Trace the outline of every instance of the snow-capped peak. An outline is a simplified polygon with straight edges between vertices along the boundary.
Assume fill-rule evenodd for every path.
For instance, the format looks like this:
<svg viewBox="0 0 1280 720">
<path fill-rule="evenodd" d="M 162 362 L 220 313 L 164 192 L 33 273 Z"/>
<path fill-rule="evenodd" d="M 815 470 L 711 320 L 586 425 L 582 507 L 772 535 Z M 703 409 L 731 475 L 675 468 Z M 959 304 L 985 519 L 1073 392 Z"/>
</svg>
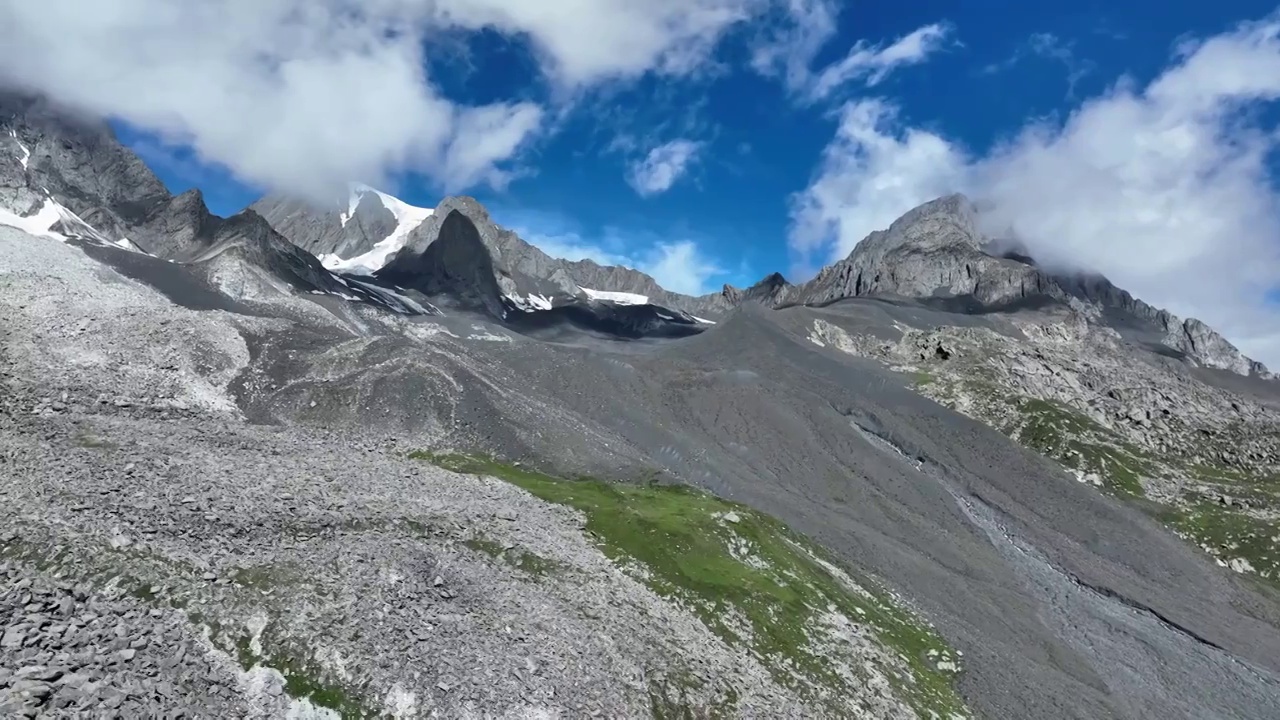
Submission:
<svg viewBox="0 0 1280 720">
<path fill-rule="evenodd" d="M 340 214 L 340 221 L 344 227 L 354 214 L 362 199 L 370 194 L 375 195 L 381 203 L 396 218 L 397 226 L 387 237 L 379 241 L 368 251 L 355 257 L 344 259 L 334 254 L 322 255 L 319 259 L 327 269 L 335 271 L 372 273 L 385 265 L 389 258 L 407 244 L 409 234 L 433 214 L 434 210 L 410 205 L 393 196 L 361 183 L 350 183 L 347 210 Z"/>
</svg>

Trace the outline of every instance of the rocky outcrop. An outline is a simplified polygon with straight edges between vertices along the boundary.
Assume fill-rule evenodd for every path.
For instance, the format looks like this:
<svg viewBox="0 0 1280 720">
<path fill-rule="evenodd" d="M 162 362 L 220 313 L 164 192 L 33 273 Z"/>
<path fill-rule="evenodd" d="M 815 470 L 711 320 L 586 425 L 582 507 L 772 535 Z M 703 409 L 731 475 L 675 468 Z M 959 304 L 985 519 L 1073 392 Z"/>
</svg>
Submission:
<svg viewBox="0 0 1280 720">
<path fill-rule="evenodd" d="M 666 291 L 651 276 L 636 270 L 620 266 L 604 266 L 589 260 L 571 261 L 552 257 L 495 222 L 484 207 L 472 197 L 456 196 L 443 199 L 435 212 L 413 231 L 402 253 L 418 254 L 435 240 L 445 216 L 452 212 L 462 213 L 475 225 L 481 240 L 491 253 L 497 281 L 505 294 L 515 297 L 532 295 L 578 297 L 582 288 L 635 294 L 646 297 L 653 304 L 704 317 L 718 317 L 735 305 L 719 293 L 695 297 Z"/>
<path fill-rule="evenodd" d="M 120 144 L 106 123 L 81 116 L 71 109 L 57 106 L 38 96 L 0 89 L 0 143 L 4 143 L 7 157 L 0 161 L 0 204 L 21 213 L 51 195 L 85 221 L 104 234 L 115 237 L 125 236 L 132 227 L 152 213 L 155 207 L 170 197 L 169 192 L 138 156 Z"/>
<path fill-rule="evenodd" d="M 419 250 L 415 247 L 407 247 L 374 275 L 380 280 L 418 291 L 429 297 L 446 295 L 468 306 L 484 310 L 498 318 L 505 317 L 504 293 L 498 282 L 491 253 L 482 240 L 476 225 L 465 214 L 452 209 L 444 216 L 432 241 Z"/>
<path fill-rule="evenodd" d="M 997 253 L 997 245 L 979 231 L 975 208 L 964 196 L 952 195 L 929 202 L 907 213 L 884 231 L 874 232 L 857 245 L 847 258 L 823 269 L 813 280 L 785 289 L 778 293 L 773 305 L 823 305 L 846 298 L 883 295 L 952 302 L 951 308 L 986 312 L 1048 303 L 1070 306 L 1081 301 L 1093 307 L 1095 321 L 1105 324 L 1117 318 L 1145 325 L 1164 344 L 1197 365 L 1244 374 L 1268 374 L 1265 366 L 1246 357 L 1227 340 L 1197 319 L 1184 320 L 1133 297 L 1100 275 L 1051 273 L 1037 266 L 1032 258 L 1018 252 Z"/>
<path fill-rule="evenodd" d="M 887 230 L 874 232 L 862 241 L 847 258 L 825 268 L 813 279 L 782 294 L 781 301 L 787 304 L 821 305 L 845 298 L 875 295 L 893 295 L 916 298 L 945 297 L 969 297 L 985 305 L 1008 304 L 1031 296 L 1054 295 L 1052 284 L 1033 266 L 1015 260 L 989 255 L 984 249 L 986 242 L 978 229 L 976 213 L 967 199 L 959 195 L 951 195 L 917 207 L 893 223 Z"/>
<path fill-rule="evenodd" d="M 739 289 L 731 285 L 726 284 L 720 294 L 724 301 L 733 306 L 739 305 L 745 302 L 753 302 L 773 307 L 780 304 L 780 299 L 792 290 L 793 286 L 779 273 L 775 272 L 767 276 L 755 284 L 745 289 Z"/>
</svg>

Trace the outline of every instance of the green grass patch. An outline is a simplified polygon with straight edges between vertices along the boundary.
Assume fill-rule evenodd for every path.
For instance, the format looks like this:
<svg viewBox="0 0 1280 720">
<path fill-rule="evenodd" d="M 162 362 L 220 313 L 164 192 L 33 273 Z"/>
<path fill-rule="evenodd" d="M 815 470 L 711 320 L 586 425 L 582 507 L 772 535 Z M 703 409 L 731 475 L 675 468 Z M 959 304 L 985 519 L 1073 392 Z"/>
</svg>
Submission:
<svg viewBox="0 0 1280 720">
<path fill-rule="evenodd" d="M 671 674 L 659 681 L 650 681 L 648 691 L 652 716 L 656 720 L 708 720 L 737 717 L 738 693 L 730 688 L 720 691 L 718 701 L 707 702 L 695 699 L 705 694 L 705 683 L 686 669 Z"/>
<path fill-rule="evenodd" d="M 323 670 L 317 664 L 306 659 L 305 653 L 295 651 L 286 639 L 273 637 L 273 626 L 269 623 L 259 637 L 259 647 L 265 649 L 260 653 L 254 650 L 251 636 L 242 630 L 232 631 L 226 627 L 202 618 L 193 618 L 193 622 L 200 621 L 209 628 L 211 637 L 221 645 L 231 650 L 243 668 L 249 670 L 256 666 L 270 667 L 280 672 L 285 681 L 285 690 L 293 699 L 305 699 L 316 706 L 335 711 L 344 719 L 372 718 L 382 716 L 364 704 L 360 698 L 338 685 L 323 681 Z"/>
<path fill-rule="evenodd" d="M 74 444 L 82 448 L 99 449 L 116 449 L 117 445 L 84 429 L 79 429 L 72 436 L 72 440 Z"/>
<path fill-rule="evenodd" d="M 243 587 L 261 591 L 271 591 L 281 587 L 297 585 L 305 582 L 306 574 L 301 567 L 293 563 L 278 563 L 276 564 L 265 564 L 238 568 L 232 571 L 231 578 L 235 583 Z"/>
<path fill-rule="evenodd" d="M 471 549 L 485 554 L 536 577 L 541 577 L 564 570 L 564 566 L 560 563 L 520 548 L 508 547 L 482 536 L 478 536 L 463 541 L 463 545 Z"/>
<path fill-rule="evenodd" d="M 1148 454 L 1088 417 L 1056 403 L 1037 399 L 1027 399 L 1017 405 L 1021 419 L 1008 432 L 1022 444 L 1074 470 L 1097 474 L 1110 488 L 1123 494 L 1140 497 L 1144 494 L 1139 478 L 1159 475 L 1159 467 Z"/>
<path fill-rule="evenodd" d="M 690 488 L 674 485 L 625 485 L 592 480 L 568 480 L 491 459 L 417 452 L 412 456 L 453 471 L 498 477 L 544 500 L 576 508 L 586 515 L 586 529 L 604 553 L 625 567 L 637 561 L 645 567 L 639 575 L 658 594 L 684 601 L 711 630 L 729 643 L 749 646 L 781 682 L 828 704 L 836 713 L 848 711 L 841 701 L 862 690 L 861 684 L 842 676 L 830 655 L 813 644 L 824 613 L 832 610 L 871 629 L 889 651 L 902 661 L 880 669 L 921 716 L 967 714 L 953 687 L 954 672 L 937 668 L 937 658 L 956 658 L 937 634 L 864 581 L 850 588 L 827 566 L 821 549 L 768 516 Z"/>
<path fill-rule="evenodd" d="M 1169 508 L 1161 517 L 1168 525 L 1189 536 L 1199 545 L 1208 547 L 1213 555 L 1227 562 L 1235 558 L 1246 560 L 1260 578 L 1280 588 L 1280 531 L 1275 524 L 1258 519 L 1207 500 L 1200 500 L 1185 508 Z"/>
</svg>

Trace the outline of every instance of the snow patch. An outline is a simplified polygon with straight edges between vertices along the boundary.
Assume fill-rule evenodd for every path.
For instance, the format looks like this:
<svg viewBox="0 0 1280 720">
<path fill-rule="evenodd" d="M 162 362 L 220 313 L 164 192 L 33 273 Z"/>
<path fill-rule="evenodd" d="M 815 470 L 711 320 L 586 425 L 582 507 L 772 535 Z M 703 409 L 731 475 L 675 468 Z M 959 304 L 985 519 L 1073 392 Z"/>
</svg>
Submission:
<svg viewBox="0 0 1280 720">
<path fill-rule="evenodd" d="M 24 170 L 28 169 L 31 152 L 17 137 L 16 129 L 10 128 L 10 134 L 17 144 L 22 154 L 18 159 Z"/>
<path fill-rule="evenodd" d="M 0 224 L 10 226 L 32 235 L 66 241 L 67 237 L 60 233 L 54 232 L 51 228 L 63 219 L 62 213 L 66 210 L 52 199 L 46 198 L 40 209 L 35 214 L 28 216 L 20 216 L 4 208 L 0 208 Z"/>
<path fill-rule="evenodd" d="M 110 246 L 127 247 L 120 242 L 128 242 L 127 239 L 119 242 L 111 240 L 84 221 L 79 216 L 47 195 L 39 210 L 32 215 L 21 216 L 5 208 L 0 208 L 0 224 L 16 228 L 31 235 L 65 241 L 70 237 L 82 238 Z M 53 230 L 60 223 L 67 234 Z"/>
<path fill-rule="evenodd" d="M 702 318 L 696 316 L 692 316 L 695 321 L 701 324 L 713 325 L 718 324 L 714 321 Z"/>
<path fill-rule="evenodd" d="M 503 296 L 512 302 L 518 308 L 527 312 L 537 310 L 550 310 L 554 307 L 551 299 L 540 294 L 530 294 L 525 298 L 518 295 L 506 294 Z"/>
<path fill-rule="evenodd" d="M 386 265 L 391 256 L 400 250 L 407 244 L 410 233 L 434 213 L 433 209 L 412 206 L 394 197 L 363 184 L 353 183 L 350 188 L 347 212 L 339 215 L 343 227 L 353 215 L 361 199 L 368 194 L 375 194 L 384 206 L 396 218 L 397 226 L 387 237 L 377 243 L 368 251 L 360 255 L 345 259 L 333 254 L 326 254 L 319 257 L 323 266 L 332 271 L 355 272 L 370 274 Z"/>
<path fill-rule="evenodd" d="M 632 293 L 596 290 L 582 287 L 578 287 L 580 291 L 587 295 L 590 300 L 607 301 L 622 305 L 642 305 L 650 303 L 650 297 Z"/>
</svg>

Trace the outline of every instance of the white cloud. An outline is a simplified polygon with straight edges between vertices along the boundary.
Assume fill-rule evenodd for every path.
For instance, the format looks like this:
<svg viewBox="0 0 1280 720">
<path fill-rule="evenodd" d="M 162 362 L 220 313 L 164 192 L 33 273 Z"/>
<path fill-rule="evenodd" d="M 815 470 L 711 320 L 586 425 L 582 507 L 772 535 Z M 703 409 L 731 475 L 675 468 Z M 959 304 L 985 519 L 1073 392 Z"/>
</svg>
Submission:
<svg viewBox="0 0 1280 720">
<path fill-rule="evenodd" d="M 602 81 L 635 77 L 649 71 L 681 74 L 697 69 L 731 26 L 763 10 L 771 0 L 565 0 L 541 2 L 518 0 L 277 0 L 271 2 L 139 0 L 17 0 L 0 6 L 0 80 L 39 90 L 69 105 L 158 133 L 168 143 L 190 145 L 202 159 L 224 165 L 242 180 L 266 187 L 320 196 L 351 178 L 380 184 L 403 169 L 426 173 L 451 190 L 484 183 L 500 186 L 512 177 L 508 162 L 546 129 L 546 108 L 515 98 L 479 107 L 464 107 L 443 96 L 424 71 L 424 48 L 448 34 L 489 28 L 531 44 L 545 76 L 565 95 Z"/>
<path fill-rule="evenodd" d="M 924 62 L 933 54 L 945 48 L 952 28 L 944 23 L 927 24 L 888 44 L 872 44 L 862 41 L 855 43 L 843 58 L 819 70 L 812 68 L 815 58 L 837 33 L 837 21 L 840 5 L 833 0 L 786 0 L 786 19 L 777 24 L 770 35 L 756 44 L 752 56 L 752 66 L 765 76 L 781 76 L 789 90 L 809 103 L 824 99 L 851 82 L 860 81 L 869 86 L 878 85 L 895 70 Z"/>
<path fill-rule="evenodd" d="M 890 73 L 899 68 L 922 63 L 932 54 L 943 48 L 950 31 L 948 25 L 932 24 L 920 28 L 900 38 L 888 46 L 870 46 L 862 42 L 855 44 L 846 57 L 822 70 L 813 81 L 809 94 L 814 99 L 826 98 L 836 89 L 853 80 L 864 80 L 868 86 L 875 86 L 884 80 Z"/>
<path fill-rule="evenodd" d="M 860 239 L 915 205 L 950 190 L 963 190 L 992 208 L 986 218 L 991 227 L 1018 236 L 1038 259 L 1051 265 L 1099 271 L 1143 299 L 1181 315 L 1199 317 L 1263 360 L 1280 365 L 1279 315 L 1265 294 L 1280 285 L 1280 198 L 1267 167 L 1268 157 L 1280 150 L 1280 135 L 1256 109 L 1280 98 L 1280 15 L 1178 49 L 1172 65 L 1145 87 L 1128 80 L 1077 107 L 1063 123 L 1034 122 L 983 157 L 970 157 L 957 145 L 930 131 L 904 126 L 884 102 L 863 101 L 845 106 L 839 129 L 811 186 L 795 197 L 792 246 L 800 265 L 831 261 L 848 253 Z"/>
<path fill-rule="evenodd" d="M 728 29 L 755 16 L 767 8 L 772 0 L 549 0 L 540 3 L 527 0 L 438 0 L 422 3 L 407 2 L 431 7 L 434 22 L 469 29 L 488 27 L 507 34 L 525 36 L 535 45 L 549 76 L 566 88 L 580 87 L 606 79 L 632 77 L 650 70 L 678 74 L 690 72 L 705 62 Z"/>
<path fill-rule="evenodd" d="M 785 0 L 784 11 L 771 28 L 771 32 L 756 43 L 752 53 L 751 64 L 756 71 L 770 77 L 781 75 L 787 87 L 796 90 L 803 88 L 811 81 L 811 66 L 814 59 L 836 33 L 839 5 L 835 0 Z"/>
<path fill-rule="evenodd" d="M 700 143 L 685 139 L 679 139 L 664 144 L 652 149 L 643 160 L 633 163 L 629 171 L 628 180 L 637 193 L 643 196 L 649 196 L 662 193 L 671 188 L 688 170 L 690 165 L 696 158 L 702 147 Z"/>
<path fill-rule="evenodd" d="M 816 267 L 847 255 L 869 231 L 886 227 L 906 210 L 924 201 L 952 192 L 962 185 L 966 162 L 962 152 L 948 141 L 926 130 L 899 127 L 895 108 L 883 100 L 869 99 L 846 104 L 842 109 L 837 134 L 825 150 L 817 176 L 807 189 L 794 198 L 790 244 L 797 261 L 791 272 L 800 278 L 812 274 Z"/>
<path fill-rule="evenodd" d="M 625 234 L 617 229 L 609 229 L 598 239 L 586 238 L 576 231 L 561 228 L 563 221 L 546 216 L 526 218 L 509 227 L 524 239 L 553 257 L 574 261 L 590 260 L 602 265 L 618 265 L 641 271 L 651 276 L 664 288 L 670 291 L 691 295 L 701 295 L 720 288 L 720 280 L 728 271 L 693 240 L 684 239 L 673 241 L 658 239 L 650 234 L 640 233 Z M 538 225 L 552 229 L 537 229 Z"/>
<path fill-rule="evenodd" d="M 655 278 L 662 287 L 669 290 L 690 295 L 700 295 L 715 289 L 715 285 L 710 282 L 711 278 L 725 274 L 725 269 L 703 254 L 693 241 L 681 241 L 672 243 L 660 243 L 641 260 L 639 269 Z"/>
<path fill-rule="evenodd" d="M 443 184 L 446 194 L 484 183 L 499 189 L 512 179 L 513 172 L 499 168 L 500 162 L 514 156 L 525 140 L 538 130 L 543 118 L 542 109 L 535 105 L 524 103 L 517 105 L 492 105 L 460 111 L 458 129 L 443 159 Z"/>
</svg>

